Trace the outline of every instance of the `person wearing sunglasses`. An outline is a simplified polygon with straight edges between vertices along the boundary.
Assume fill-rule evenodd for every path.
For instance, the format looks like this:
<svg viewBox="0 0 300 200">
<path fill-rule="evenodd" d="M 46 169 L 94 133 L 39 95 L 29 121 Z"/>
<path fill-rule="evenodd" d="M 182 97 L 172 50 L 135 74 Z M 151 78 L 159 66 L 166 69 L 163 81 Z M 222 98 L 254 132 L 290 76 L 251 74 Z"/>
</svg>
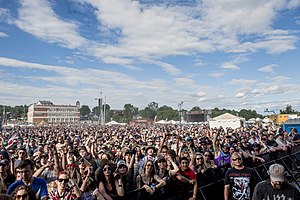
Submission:
<svg viewBox="0 0 300 200">
<path fill-rule="evenodd" d="M 10 194 L 12 193 L 14 189 L 20 185 L 25 185 L 30 186 L 33 191 L 35 194 L 37 199 L 40 200 L 44 200 L 48 199 L 48 191 L 46 182 L 44 179 L 36 177 L 33 176 L 34 170 L 34 164 L 32 160 L 27 159 L 21 161 L 17 169 L 17 173 L 19 174 L 21 179 L 16 181 L 9 186 L 7 193 Z"/>
<path fill-rule="evenodd" d="M 253 196 L 253 200 L 274 199 L 280 199 L 299 200 L 300 198 L 300 193 L 298 189 L 294 186 L 286 182 L 285 175 L 285 169 L 282 165 L 278 164 L 272 164 L 269 168 L 268 173 L 270 177 L 270 179 L 268 180 L 264 180 L 258 183 L 255 187 Z"/>
<path fill-rule="evenodd" d="M 144 199 L 142 200 L 149 199 L 155 199 L 157 194 L 158 196 L 159 194 L 159 192 L 157 192 L 160 188 L 166 185 L 166 182 L 157 175 L 155 171 L 155 164 L 153 160 L 149 159 L 150 160 L 147 160 L 142 171 L 136 178 L 137 188 L 143 190 L 139 193 L 138 198 L 139 199 Z"/>
<path fill-rule="evenodd" d="M 246 200 L 250 200 L 252 195 L 255 184 L 255 176 L 253 170 L 249 168 L 244 166 L 243 164 L 241 155 L 237 152 L 233 152 L 231 159 L 231 164 L 232 168 L 228 169 L 225 175 L 224 198 L 224 200 L 230 200 L 228 199 L 234 200 L 241 199 Z"/>
<path fill-rule="evenodd" d="M 96 171 L 95 173 L 96 179 L 99 183 L 98 185 L 98 189 L 94 191 L 93 195 L 98 199 L 102 199 L 109 200 L 117 199 L 124 196 L 124 189 L 123 184 L 121 178 L 117 177 L 114 177 L 113 172 L 113 168 L 110 162 L 110 161 L 105 159 L 101 161 L 100 166 Z"/>
<path fill-rule="evenodd" d="M 70 178 L 67 171 L 60 171 L 58 175 L 56 181 L 57 189 L 50 192 L 49 195 L 51 200 L 70 200 L 77 199 L 81 197 L 81 193 L 79 188 L 74 179 L 70 179 Z M 70 187 L 69 184 L 72 184 Z"/>
<path fill-rule="evenodd" d="M 12 192 L 11 196 L 13 200 L 36 200 L 36 198 L 34 193 L 30 187 L 25 185 L 21 185 L 19 186 Z"/>
</svg>

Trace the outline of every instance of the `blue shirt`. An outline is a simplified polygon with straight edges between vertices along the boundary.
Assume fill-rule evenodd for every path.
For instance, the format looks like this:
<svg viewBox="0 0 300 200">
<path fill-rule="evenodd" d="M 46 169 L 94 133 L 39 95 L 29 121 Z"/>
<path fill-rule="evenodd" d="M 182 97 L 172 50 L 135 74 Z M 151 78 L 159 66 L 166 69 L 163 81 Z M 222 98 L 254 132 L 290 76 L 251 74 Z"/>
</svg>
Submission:
<svg viewBox="0 0 300 200">
<path fill-rule="evenodd" d="M 43 197 L 48 197 L 48 193 L 46 181 L 44 179 L 35 177 L 34 178 L 33 182 L 29 185 L 31 189 L 32 189 L 35 194 L 37 199 L 39 200 Z M 14 191 L 14 189 L 18 187 L 20 185 L 25 185 L 23 181 L 21 180 L 17 180 L 8 187 L 8 189 L 7 193 L 10 194 Z"/>
</svg>

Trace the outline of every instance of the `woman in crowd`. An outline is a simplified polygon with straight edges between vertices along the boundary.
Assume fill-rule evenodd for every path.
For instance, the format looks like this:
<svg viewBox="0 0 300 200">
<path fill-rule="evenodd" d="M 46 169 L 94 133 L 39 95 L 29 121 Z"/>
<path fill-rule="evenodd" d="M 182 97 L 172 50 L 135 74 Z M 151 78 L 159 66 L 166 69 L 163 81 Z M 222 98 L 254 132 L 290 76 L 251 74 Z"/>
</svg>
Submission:
<svg viewBox="0 0 300 200">
<path fill-rule="evenodd" d="M 109 200 L 118 199 L 118 197 L 120 197 L 124 196 L 124 189 L 123 184 L 121 179 L 119 178 L 114 177 L 113 173 L 113 169 L 109 161 L 110 160 L 102 160 L 100 166 L 100 167 L 96 172 L 97 179 L 99 183 L 98 187 L 98 191 L 94 192 L 94 195 L 96 195 L 97 199 L 102 199 Z"/>
<path fill-rule="evenodd" d="M 34 193 L 30 187 L 30 186 L 25 185 L 21 185 L 17 187 L 11 194 L 12 199 L 15 200 L 36 200 L 36 197 Z"/>
<path fill-rule="evenodd" d="M 156 175 L 154 162 L 153 161 L 149 159 L 150 160 L 147 160 L 144 166 L 143 170 L 141 174 L 137 176 L 136 180 L 137 184 L 137 188 L 143 188 L 142 192 L 140 194 L 140 198 L 145 199 L 151 199 L 155 197 L 153 196 L 156 191 L 156 196 L 158 194 L 157 190 L 167 184 L 166 183 L 166 182 L 157 175 Z"/>
</svg>

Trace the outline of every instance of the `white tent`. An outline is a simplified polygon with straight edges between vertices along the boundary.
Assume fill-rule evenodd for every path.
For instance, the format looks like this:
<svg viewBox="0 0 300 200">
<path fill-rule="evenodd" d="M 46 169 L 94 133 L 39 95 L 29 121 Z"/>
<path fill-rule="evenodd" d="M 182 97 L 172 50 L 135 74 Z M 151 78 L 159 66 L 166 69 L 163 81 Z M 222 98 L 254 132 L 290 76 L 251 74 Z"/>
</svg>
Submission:
<svg viewBox="0 0 300 200">
<path fill-rule="evenodd" d="M 273 122 L 270 118 L 266 117 L 261 121 L 264 123 L 272 123 Z"/>
<path fill-rule="evenodd" d="M 118 125 L 121 124 L 115 121 L 111 121 L 105 124 L 108 125 Z"/>
<path fill-rule="evenodd" d="M 165 120 L 160 120 L 155 123 L 157 124 L 166 124 L 168 122 Z"/>
<path fill-rule="evenodd" d="M 171 120 L 166 122 L 169 124 L 179 124 L 179 121 Z"/>
<path fill-rule="evenodd" d="M 210 128 L 219 128 L 221 125 L 224 128 L 229 127 L 233 128 L 237 128 L 243 126 L 244 126 L 245 120 L 246 119 L 230 114 L 231 113 L 226 113 L 216 117 L 209 120 L 209 124 Z"/>
</svg>

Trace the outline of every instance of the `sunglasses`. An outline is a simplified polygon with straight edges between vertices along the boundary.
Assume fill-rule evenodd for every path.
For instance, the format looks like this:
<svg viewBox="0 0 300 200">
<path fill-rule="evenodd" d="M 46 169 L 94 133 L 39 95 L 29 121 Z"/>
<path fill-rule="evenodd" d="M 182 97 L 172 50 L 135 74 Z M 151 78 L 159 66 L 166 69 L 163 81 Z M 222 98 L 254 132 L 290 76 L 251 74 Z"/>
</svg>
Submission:
<svg viewBox="0 0 300 200">
<path fill-rule="evenodd" d="M 153 167 L 153 165 L 149 164 L 145 165 L 148 167 Z"/>
<path fill-rule="evenodd" d="M 120 169 L 123 168 L 128 168 L 124 165 L 120 165 L 118 168 Z"/>
<path fill-rule="evenodd" d="M 237 161 L 237 160 L 241 161 L 243 159 L 239 158 L 232 158 L 233 161 Z"/>
<path fill-rule="evenodd" d="M 198 158 L 195 159 L 197 160 L 202 160 L 204 158 L 200 157 Z"/>
<path fill-rule="evenodd" d="M 68 183 L 69 181 L 69 179 L 56 179 L 60 182 Z"/>
<path fill-rule="evenodd" d="M 211 155 L 204 155 L 205 157 L 209 157 Z"/>
<path fill-rule="evenodd" d="M 27 192 L 26 194 L 20 195 L 16 195 L 17 200 L 18 199 L 22 199 L 20 198 L 24 199 L 27 198 L 28 194 Z"/>
<path fill-rule="evenodd" d="M 103 168 L 103 171 L 111 171 L 111 168 L 109 167 L 105 167 L 107 168 Z"/>
</svg>

